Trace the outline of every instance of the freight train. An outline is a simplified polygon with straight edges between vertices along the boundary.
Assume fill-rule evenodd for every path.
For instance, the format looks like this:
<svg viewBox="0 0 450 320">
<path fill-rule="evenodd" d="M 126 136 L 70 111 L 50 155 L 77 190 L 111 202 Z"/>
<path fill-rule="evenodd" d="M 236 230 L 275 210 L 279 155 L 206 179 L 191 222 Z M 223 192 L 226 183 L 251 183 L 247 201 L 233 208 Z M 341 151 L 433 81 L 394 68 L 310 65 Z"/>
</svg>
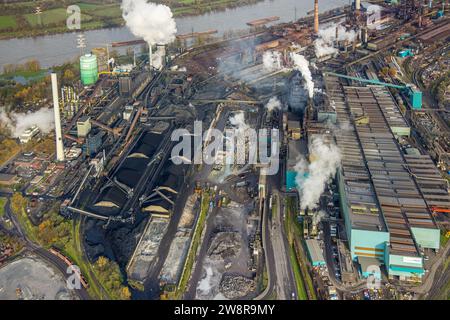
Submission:
<svg viewBox="0 0 450 320">
<path fill-rule="evenodd" d="M 73 264 L 68 258 L 55 248 L 51 248 L 50 247 L 49 252 L 56 256 L 60 259 L 64 261 L 67 266 L 72 266 Z M 81 273 L 78 274 L 81 283 L 82 285 L 85 289 L 89 288 L 89 284 Z M 75 272 L 77 272 L 78 273 L 76 269 Z"/>
</svg>

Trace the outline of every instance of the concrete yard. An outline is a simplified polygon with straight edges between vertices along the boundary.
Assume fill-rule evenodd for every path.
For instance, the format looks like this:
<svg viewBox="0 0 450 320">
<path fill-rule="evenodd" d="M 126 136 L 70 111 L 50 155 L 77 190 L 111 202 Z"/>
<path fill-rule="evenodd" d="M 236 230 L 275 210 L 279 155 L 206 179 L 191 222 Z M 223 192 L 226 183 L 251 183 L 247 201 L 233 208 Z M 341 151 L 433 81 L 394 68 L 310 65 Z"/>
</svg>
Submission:
<svg viewBox="0 0 450 320">
<path fill-rule="evenodd" d="M 0 269 L 0 300 L 75 300 L 76 296 L 75 291 L 71 292 L 66 286 L 66 282 L 62 274 L 55 270 L 45 261 L 35 256 L 30 255 L 16 260 L 6 265 Z"/>
</svg>

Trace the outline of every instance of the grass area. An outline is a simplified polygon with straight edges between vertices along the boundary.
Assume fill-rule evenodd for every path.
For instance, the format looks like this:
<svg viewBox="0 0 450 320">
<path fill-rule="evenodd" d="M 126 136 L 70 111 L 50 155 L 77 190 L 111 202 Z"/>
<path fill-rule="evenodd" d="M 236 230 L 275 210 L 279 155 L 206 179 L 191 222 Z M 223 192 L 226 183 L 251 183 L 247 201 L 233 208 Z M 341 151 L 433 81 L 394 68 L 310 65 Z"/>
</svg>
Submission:
<svg viewBox="0 0 450 320">
<path fill-rule="evenodd" d="M 440 243 L 441 247 L 445 247 L 450 239 L 446 237 L 446 232 L 445 232 L 441 230 L 440 239 Z"/>
<path fill-rule="evenodd" d="M 17 26 L 16 18 L 12 16 L 0 16 L 0 30 L 3 29 L 12 28 L 16 28 Z"/>
<path fill-rule="evenodd" d="M 38 231 L 37 227 L 34 226 L 29 219 L 25 209 L 23 208 L 18 215 L 16 215 L 18 221 L 22 229 L 25 233 L 28 239 L 35 243 L 40 243 L 38 237 L 37 233 Z"/>
<path fill-rule="evenodd" d="M 277 217 L 278 211 L 277 212 L 278 206 L 278 200 L 277 196 L 274 195 L 272 199 L 272 219 L 275 219 Z"/>
<path fill-rule="evenodd" d="M 6 198 L 2 197 L 0 197 L 0 218 L 4 216 L 5 212 L 5 207 L 7 200 Z"/>
<path fill-rule="evenodd" d="M 24 71 L 18 71 L 11 73 L 4 74 L 0 75 L 0 79 L 7 80 L 13 79 L 17 77 L 21 77 L 28 81 L 29 80 L 39 80 L 44 78 L 47 74 L 47 70 L 32 71 L 28 71 L 22 70 Z"/>
<path fill-rule="evenodd" d="M 299 262 L 295 251 L 293 243 L 291 246 L 290 244 L 290 258 L 294 273 L 295 280 L 298 294 L 298 300 L 308 300 L 308 295 L 305 288 L 301 270 Z"/>
<path fill-rule="evenodd" d="M 89 15 L 93 15 L 101 17 L 116 18 L 120 18 L 122 15 L 122 11 L 119 5 L 115 5 L 111 6 L 101 6 L 98 8 L 93 10 L 89 10 L 88 13 Z"/>
<path fill-rule="evenodd" d="M 66 21 L 69 17 L 65 8 L 56 8 L 44 11 L 43 11 L 40 17 L 42 25 L 48 25 L 61 23 Z M 39 25 L 39 17 L 33 13 L 28 14 L 23 15 L 27 21 L 30 25 L 34 27 Z M 81 18 L 82 22 L 91 19 L 91 16 L 82 13 Z"/>
<path fill-rule="evenodd" d="M 186 261 L 185 263 L 180 281 L 175 293 L 175 299 L 180 299 L 186 290 L 188 282 L 190 278 L 198 249 L 201 243 L 201 238 L 205 224 L 209 207 L 210 195 L 207 193 L 203 193 L 200 213 L 194 232 Z"/>
<path fill-rule="evenodd" d="M 75 5 L 79 6 L 82 11 L 89 10 L 93 10 L 98 9 L 107 5 L 100 5 L 92 3 L 80 2 Z"/>
</svg>

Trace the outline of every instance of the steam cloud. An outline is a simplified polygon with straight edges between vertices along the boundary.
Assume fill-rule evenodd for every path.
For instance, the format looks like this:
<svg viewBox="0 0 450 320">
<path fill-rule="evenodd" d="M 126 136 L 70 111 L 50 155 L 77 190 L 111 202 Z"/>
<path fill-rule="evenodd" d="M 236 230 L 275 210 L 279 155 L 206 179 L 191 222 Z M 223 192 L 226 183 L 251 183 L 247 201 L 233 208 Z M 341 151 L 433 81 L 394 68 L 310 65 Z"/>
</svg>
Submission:
<svg viewBox="0 0 450 320">
<path fill-rule="evenodd" d="M 302 55 L 295 53 L 291 53 L 291 58 L 294 64 L 294 69 L 300 71 L 305 81 L 305 85 L 308 92 L 310 98 L 313 98 L 314 94 L 314 84 L 312 74 L 309 67 L 309 63 L 307 59 Z"/>
<path fill-rule="evenodd" d="M 282 108 L 281 103 L 277 97 L 272 97 L 268 102 L 266 105 L 266 109 L 270 112 L 274 111 L 275 110 L 280 110 Z"/>
<path fill-rule="evenodd" d="M 176 24 L 171 9 L 167 6 L 150 2 L 146 0 L 123 0 L 121 7 L 126 25 L 135 36 L 143 38 L 149 45 L 160 44 L 168 44 L 174 41 L 177 30 Z"/>
<path fill-rule="evenodd" d="M 346 40 L 352 43 L 357 37 L 357 32 L 354 30 L 347 31 L 345 27 L 340 24 L 333 23 L 324 27 L 319 30 L 319 37 L 314 43 L 316 57 L 319 58 L 337 53 L 339 51 L 332 45 L 336 41 L 342 41 Z M 338 31 L 338 36 L 336 39 L 336 27 Z"/>
<path fill-rule="evenodd" d="M 295 168 L 297 175 L 297 185 L 299 185 L 300 201 L 300 205 L 302 209 L 313 209 L 317 208 L 321 196 L 327 184 L 336 174 L 341 162 L 341 154 L 339 148 L 334 144 L 326 144 L 322 137 L 317 137 L 312 139 L 310 147 L 310 153 L 314 159 L 310 164 L 305 158 L 301 158 Z"/>
<path fill-rule="evenodd" d="M 4 111 L 0 111 L 0 121 L 5 124 L 7 128 L 11 130 L 11 134 L 16 138 L 20 137 L 26 130 L 34 125 L 37 125 L 43 134 L 47 134 L 55 128 L 54 119 L 54 113 L 53 109 L 49 108 L 43 108 L 33 113 L 15 113 L 8 116 Z"/>
<path fill-rule="evenodd" d="M 246 124 L 245 119 L 245 114 L 242 112 L 241 112 L 234 114 L 229 120 L 231 125 L 236 128 L 236 130 L 240 133 L 245 133 L 250 127 Z"/>
<path fill-rule="evenodd" d="M 281 53 L 277 51 L 266 51 L 263 56 L 263 65 L 265 70 L 269 72 L 273 72 L 283 69 L 282 64 Z"/>
</svg>

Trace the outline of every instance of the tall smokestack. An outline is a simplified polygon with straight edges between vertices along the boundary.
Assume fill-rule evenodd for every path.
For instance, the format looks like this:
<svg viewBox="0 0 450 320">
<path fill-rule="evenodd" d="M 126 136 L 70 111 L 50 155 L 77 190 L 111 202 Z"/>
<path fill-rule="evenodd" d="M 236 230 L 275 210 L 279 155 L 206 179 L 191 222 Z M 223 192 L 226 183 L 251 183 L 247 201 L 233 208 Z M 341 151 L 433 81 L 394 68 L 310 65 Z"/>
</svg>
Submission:
<svg viewBox="0 0 450 320">
<path fill-rule="evenodd" d="M 65 159 L 64 153 L 64 149 L 62 137 L 62 132 L 60 115 L 58 91 L 57 76 L 56 72 L 51 74 L 52 90 L 53 94 L 54 112 L 55 123 L 56 145 L 56 149 L 57 161 L 64 161 Z"/>
<path fill-rule="evenodd" d="M 360 12 L 361 6 L 361 0 L 355 0 L 355 10 L 358 12 Z"/>
<path fill-rule="evenodd" d="M 319 5 L 318 0 L 315 0 L 314 7 L 314 30 L 315 34 L 318 34 L 319 32 Z"/>
</svg>

